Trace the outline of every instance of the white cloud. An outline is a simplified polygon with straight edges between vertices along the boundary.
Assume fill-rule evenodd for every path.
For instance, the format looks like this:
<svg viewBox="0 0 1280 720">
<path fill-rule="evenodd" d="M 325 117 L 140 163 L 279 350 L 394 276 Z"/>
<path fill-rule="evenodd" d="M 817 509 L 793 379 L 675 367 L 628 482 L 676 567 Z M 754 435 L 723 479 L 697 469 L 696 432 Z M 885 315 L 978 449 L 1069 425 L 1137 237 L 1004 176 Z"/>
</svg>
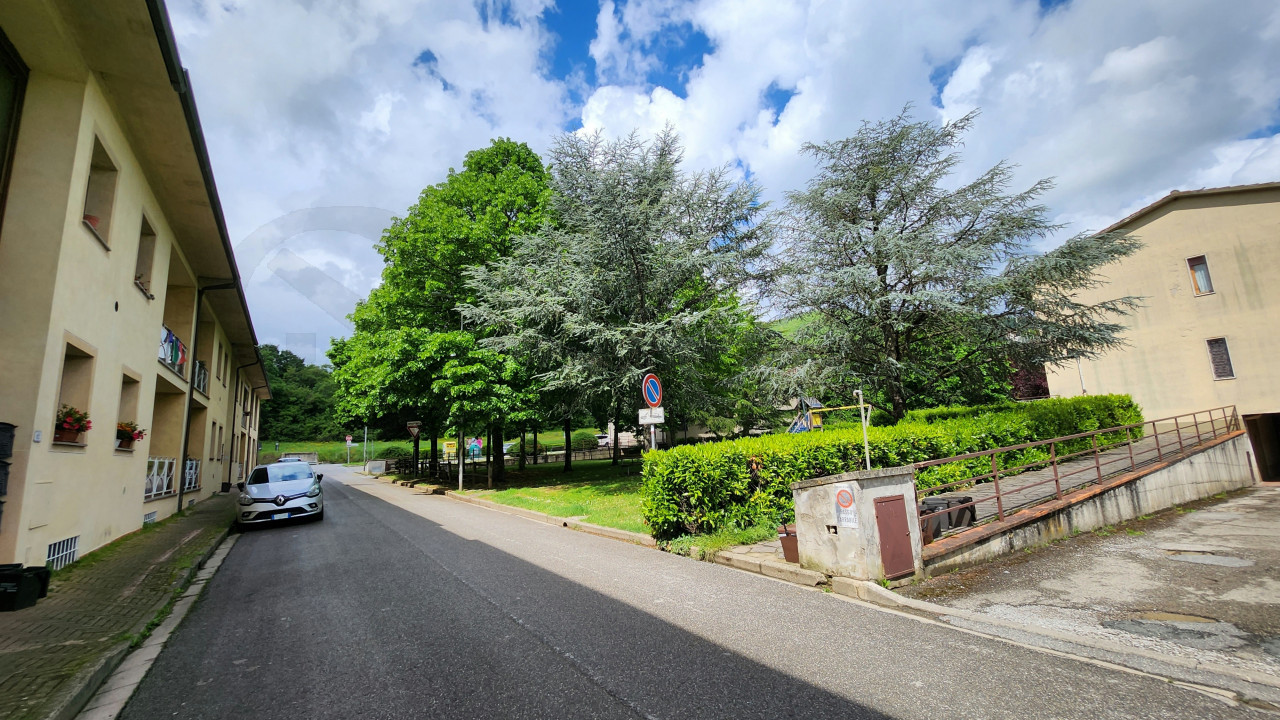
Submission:
<svg viewBox="0 0 1280 720">
<path fill-rule="evenodd" d="M 606 0 L 600 4 L 589 52 L 596 71 L 552 78 L 547 56 L 555 41 L 539 21 L 550 0 L 253 0 L 169 0 L 184 60 L 190 66 L 234 240 L 285 212 L 312 206 L 354 205 L 403 211 L 424 185 L 440 181 L 466 152 L 501 134 L 525 141 L 540 151 L 576 117 L 587 131 L 652 134 L 669 122 L 682 134 L 691 167 L 737 164 L 763 185 L 770 200 L 804 184 L 813 167 L 798 151 L 803 143 L 849 136 L 865 121 L 883 120 L 910 102 L 918 119 L 948 120 L 976 107 L 983 111 L 963 149 L 962 174 L 971 176 L 1004 158 L 1016 164 L 1019 187 L 1053 175 L 1058 185 L 1045 200 L 1070 231 L 1102 227 L 1172 189 L 1280 179 L 1280 42 L 1280 11 L 1272 0 L 1236 0 L 1229 8 L 1193 0 L 1072 0 L 1043 15 L 1036 0 L 941 3 L 929 1 Z M 299 257 L 313 259 L 347 282 L 372 286 L 380 268 L 365 238 L 297 240 Z M 279 297 L 291 291 L 269 272 L 257 272 L 249 288 L 256 324 L 266 338 L 285 333 L 277 308 L 289 308 L 291 321 L 324 323 Z M 712 49 L 695 61 L 678 93 L 645 82 L 691 25 L 708 37 Z M 765 100 L 776 89 L 793 93 L 780 113 Z M 569 88 L 584 100 L 571 106 Z"/>
</svg>

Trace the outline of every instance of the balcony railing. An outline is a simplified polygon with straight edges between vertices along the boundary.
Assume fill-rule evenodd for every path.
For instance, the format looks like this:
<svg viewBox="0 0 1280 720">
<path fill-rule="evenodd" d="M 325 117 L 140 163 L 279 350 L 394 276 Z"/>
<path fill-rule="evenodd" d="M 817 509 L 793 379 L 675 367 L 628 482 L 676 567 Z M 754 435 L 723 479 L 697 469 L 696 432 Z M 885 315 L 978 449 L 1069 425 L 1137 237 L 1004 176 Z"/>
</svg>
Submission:
<svg viewBox="0 0 1280 720">
<path fill-rule="evenodd" d="M 197 491 L 200 487 L 200 465 L 201 461 L 197 459 L 187 459 L 185 466 L 183 484 L 183 492 Z"/>
<path fill-rule="evenodd" d="M 208 398 L 208 385 L 209 375 L 207 365 L 202 361 L 196 361 L 193 374 L 193 380 L 195 389 Z"/>
<path fill-rule="evenodd" d="M 175 493 L 174 482 L 174 473 L 177 462 L 176 458 L 152 456 L 148 458 L 146 482 L 144 493 L 144 500 L 149 500 L 170 495 Z"/>
<path fill-rule="evenodd" d="M 172 370 L 182 377 L 186 377 L 185 369 L 187 360 L 187 349 L 184 343 L 166 326 L 162 325 L 161 340 L 158 355 L 159 362 Z"/>
</svg>

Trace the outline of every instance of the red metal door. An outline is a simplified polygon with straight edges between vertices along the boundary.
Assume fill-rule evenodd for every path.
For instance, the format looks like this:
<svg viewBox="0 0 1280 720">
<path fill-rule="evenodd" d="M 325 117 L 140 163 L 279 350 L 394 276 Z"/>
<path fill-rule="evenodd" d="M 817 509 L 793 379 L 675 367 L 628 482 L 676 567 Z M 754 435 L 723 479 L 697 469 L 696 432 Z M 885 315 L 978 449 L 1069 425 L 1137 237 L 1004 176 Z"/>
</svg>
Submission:
<svg viewBox="0 0 1280 720">
<path fill-rule="evenodd" d="M 905 497 L 901 495 L 875 499 L 875 511 L 880 547 L 881 561 L 886 578 L 893 579 L 912 574 L 914 570 L 914 560 L 906 510 Z"/>
</svg>

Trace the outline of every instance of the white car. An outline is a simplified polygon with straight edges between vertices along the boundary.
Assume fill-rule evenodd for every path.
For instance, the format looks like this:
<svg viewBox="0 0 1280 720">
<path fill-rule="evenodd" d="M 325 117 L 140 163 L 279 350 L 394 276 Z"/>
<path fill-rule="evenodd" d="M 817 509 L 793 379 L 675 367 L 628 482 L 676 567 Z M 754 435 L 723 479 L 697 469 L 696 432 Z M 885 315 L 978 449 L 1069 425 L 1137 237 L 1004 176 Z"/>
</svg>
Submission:
<svg viewBox="0 0 1280 720">
<path fill-rule="evenodd" d="M 606 448 L 610 447 L 610 439 L 608 434 L 595 434 L 599 448 Z"/>
<path fill-rule="evenodd" d="M 324 515 L 324 506 L 321 482 L 323 475 L 314 473 L 309 464 L 297 462 L 278 462 L 273 464 L 256 466 L 246 481 L 237 484 L 240 491 L 237 522 L 240 526 L 304 517 L 322 520 Z"/>
</svg>

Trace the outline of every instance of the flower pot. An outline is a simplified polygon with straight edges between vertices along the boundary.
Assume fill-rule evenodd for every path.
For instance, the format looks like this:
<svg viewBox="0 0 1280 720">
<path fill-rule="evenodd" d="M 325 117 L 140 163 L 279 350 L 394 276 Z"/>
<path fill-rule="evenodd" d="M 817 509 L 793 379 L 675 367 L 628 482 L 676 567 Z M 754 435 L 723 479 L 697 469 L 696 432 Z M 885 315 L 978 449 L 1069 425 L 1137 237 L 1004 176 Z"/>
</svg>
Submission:
<svg viewBox="0 0 1280 720">
<path fill-rule="evenodd" d="M 78 431 L 68 429 L 59 427 L 54 430 L 54 442 L 67 443 L 73 443 L 77 442 L 80 434 Z"/>
<path fill-rule="evenodd" d="M 83 217 L 84 221 L 88 223 L 95 231 L 99 229 L 100 218 L 98 216 L 90 214 L 85 214 Z"/>
</svg>

